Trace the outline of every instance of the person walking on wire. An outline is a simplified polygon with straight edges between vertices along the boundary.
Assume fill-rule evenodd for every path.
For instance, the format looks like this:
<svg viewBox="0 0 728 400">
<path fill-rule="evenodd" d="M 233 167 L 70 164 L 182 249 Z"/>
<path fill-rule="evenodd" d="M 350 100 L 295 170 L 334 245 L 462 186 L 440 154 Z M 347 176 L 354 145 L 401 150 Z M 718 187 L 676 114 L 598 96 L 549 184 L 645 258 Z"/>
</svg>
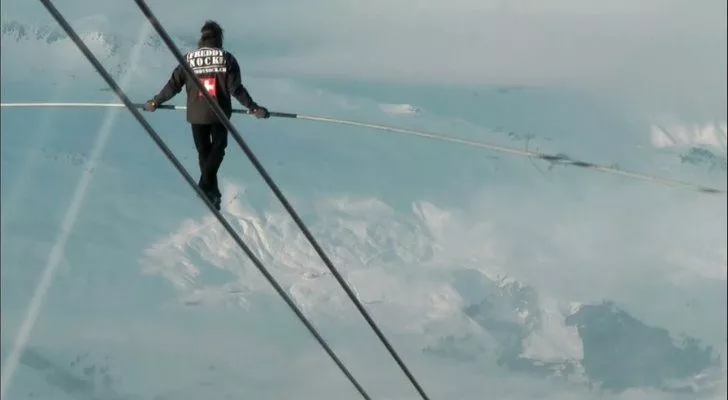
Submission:
<svg viewBox="0 0 728 400">
<path fill-rule="evenodd" d="M 227 130 L 207 103 L 203 93 L 195 89 L 194 83 L 188 80 L 182 65 L 178 65 L 173 71 L 169 80 L 157 95 L 145 103 L 144 110 L 154 112 L 158 107 L 172 98 L 186 85 L 187 99 L 187 120 L 190 124 L 199 159 L 200 177 L 198 185 L 218 211 L 220 210 L 221 194 L 218 184 L 217 174 L 224 157 L 227 144 Z M 213 99 L 214 98 L 229 119 L 232 113 L 231 96 L 235 98 L 257 118 L 269 118 L 270 114 L 266 108 L 258 105 L 252 98 L 242 83 L 240 67 L 235 57 L 223 48 L 223 29 L 214 21 L 206 21 L 202 27 L 197 49 L 185 54 L 185 59 Z"/>
</svg>

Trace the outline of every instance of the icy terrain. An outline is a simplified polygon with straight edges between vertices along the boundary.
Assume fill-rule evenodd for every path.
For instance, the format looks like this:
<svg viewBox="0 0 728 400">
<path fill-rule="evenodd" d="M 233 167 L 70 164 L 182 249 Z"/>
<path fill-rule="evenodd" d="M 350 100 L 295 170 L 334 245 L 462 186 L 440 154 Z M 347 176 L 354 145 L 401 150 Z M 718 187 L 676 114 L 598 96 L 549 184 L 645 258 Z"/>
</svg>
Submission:
<svg viewBox="0 0 728 400">
<path fill-rule="evenodd" d="M 484 150 L 364 129 L 315 122 L 235 116 L 233 120 L 432 399 L 726 399 L 726 197 L 708 195 Z M 125 109 L 2 109 L 2 193 L 2 390 L 4 399 L 356 399 L 357 393 Z M 586 72 L 594 60 L 576 66 L 577 55 L 567 52 L 574 84 L 550 61 L 540 74 L 520 64 L 501 77 L 508 53 L 493 49 L 489 84 L 474 78 L 479 65 L 473 54 L 452 66 L 451 81 L 441 75 L 446 63 L 425 64 L 428 36 L 419 37 L 414 19 L 403 19 L 399 39 L 370 48 L 347 29 L 354 20 L 376 31 L 374 42 L 390 28 L 392 14 L 375 18 L 386 5 L 376 0 L 359 14 L 340 5 L 329 11 L 342 13 L 328 28 L 343 35 L 333 40 L 305 27 L 319 23 L 325 0 L 296 11 L 301 18 L 289 24 L 268 5 L 250 3 L 244 28 L 221 16 L 230 50 L 239 56 L 252 97 L 270 109 L 385 124 L 571 157 L 726 189 L 725 78 L 700 70 L 693 86 L 678 64 L 647 77 L 643 87 L 629 82 L 601 96 L 602 89 L 627 78 L 636 61 L 605 45 L 611 59 L 630 58 L 610 75 Z M 231 140 L 221 172 L 224 214 L 309 317 L 374 399 L 418 399 L 417 394 L 236 144 Z M 17 0 L 2 2 L 2 101 L 118 101 L 40 5 Z M 132 4 L 78 1 L 57 4 L 131 96 L 141 103 L 166 82 L 174 60 Z M 675 38 L 676 32 L 696 32 L 682 41 L 711 37 L 712 51 L 725 66 L 725 25 L 700 24 L 724 10 L 725 4 L 684 12 L 686 2 L 666 1 L 669 12 L 652 15 L 657 1 L 640 0 L 641 7 L 608 6 L 592 32 L 607 44 L 620 42 L 606 22 L 621 18 L 633 39 L 624 54 L 632 54 L 645 37 L 637 18 L 650 13 L 655 42 L 692 48 L 696 68 L 713 68 L 710 57 Z M 445 36 L 482 38 L 470 13 L 536 21 L 526 29 L 553 26 L 559 6 L 576 31 L 597 15 L 567 0 L 554 1 L 554 10 L 472 1 L 451 3 L 464 19 Z M 181 112 L 161 111 L 146 116 L 195 178 L 198 168 L 191 135 Z M 173 13 L 162 0 L 151 4 L 184 51 L 192 46 L 203 17 L 201 4 Z M 426 26 L 438 24 L 438 5 L 411 9 Z M 362 47 L 362 64 L 353 65 L 344 39 Z M 542 50 L 558 52 L 551 36 L 538 38 Z M 650 68 L 667 51 L 655 43 Z M 276 20 L 277 33 L 260 20 Z M 516 50 L 524 38 L 512 32 Z M 458 24 L 449 13 L 440 23 Z M 428 44 L 445 51 L 438 39 Z"/>
</svg>

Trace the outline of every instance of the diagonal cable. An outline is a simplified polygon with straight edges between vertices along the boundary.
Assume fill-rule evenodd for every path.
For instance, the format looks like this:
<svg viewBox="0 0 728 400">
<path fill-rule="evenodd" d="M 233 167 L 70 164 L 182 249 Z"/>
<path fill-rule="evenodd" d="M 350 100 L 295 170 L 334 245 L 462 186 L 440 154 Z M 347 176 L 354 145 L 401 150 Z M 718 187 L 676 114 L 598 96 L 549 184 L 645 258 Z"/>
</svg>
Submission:
<svg viewBox="0 0 728 400">
<path fill-rule="evenodd" d="M 400 357 L 368 313 L 316 240 L 273 180 L 259 161 L 252 150 L 242 138 L 215 100 L 211 97 L 207 90 L 185 60 L 182 54 L 169 35 L 148 6 L 144 0 L 135 0 L 140 9 L 166 44 L 184 70 L 189 80 L 188 84 L 193 83 L 197 89 L 203 93 L 206 101 L 219 120 L 228 130 L 279 200 L 291 216 L 340 285 L 387 349 L 423 399 L 430 400 L 426 394 Z"/>
<path fill-rule="evenodd" d="M 49 12 L 74 42 L 79 49 L 102 77 L 121 99 L 125 105 L 147 132 L 170 161 L 229 233 L 278 293 L 285 301 L 351 382 L 365 399 L 371 399 L 368 394 L 346 368 L 326 342 L 264 266 L 222 215 L 219 211 L 217 211 L 165 143 L 122 90 L 111 76 L 84 43 L 59 11 L 55 7 L 50 0 L 40 0 Z"/>
</svg>

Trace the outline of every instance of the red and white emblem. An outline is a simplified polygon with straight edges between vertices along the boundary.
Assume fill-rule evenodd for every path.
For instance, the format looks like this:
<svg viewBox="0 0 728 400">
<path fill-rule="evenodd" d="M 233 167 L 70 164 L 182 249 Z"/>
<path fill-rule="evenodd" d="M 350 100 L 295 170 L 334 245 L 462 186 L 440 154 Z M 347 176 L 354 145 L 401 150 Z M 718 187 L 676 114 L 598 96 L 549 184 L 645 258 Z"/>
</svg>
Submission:
<svg viewBox="0 0 728 400">
<path fill-rule="evenodd" d="M 217 85 L 216 78 L 214 75 L 213 77 L 209 77 L 201 78 L 200 80 L 202 84 L 208 92 L 212 97 L 216 97 L 216 89 Z M 198 97 L 200 97 L 204 96 L 201 90 L 200 92 L 199 90 Z"/>
</svg>

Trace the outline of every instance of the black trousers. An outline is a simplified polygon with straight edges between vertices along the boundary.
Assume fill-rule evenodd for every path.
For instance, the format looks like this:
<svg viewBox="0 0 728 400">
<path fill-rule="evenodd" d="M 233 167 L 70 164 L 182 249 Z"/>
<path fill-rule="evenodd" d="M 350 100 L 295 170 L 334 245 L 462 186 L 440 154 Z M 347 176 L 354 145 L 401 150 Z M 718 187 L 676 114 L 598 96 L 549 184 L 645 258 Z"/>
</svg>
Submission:
<svg viewBox="0 0 728 400">
<path fill-rule="evenodd" d="M 221 193 L 218 185 L 217 174 L 224 157 L 227 144 L 227 130 L 225 126 L 221 124 L 192 124 L 191 126 L 195 144 L 198 154 L 200 171 L 199 187 L 204 191 L 214 193 L 220 197 Z"/>
</svg>

